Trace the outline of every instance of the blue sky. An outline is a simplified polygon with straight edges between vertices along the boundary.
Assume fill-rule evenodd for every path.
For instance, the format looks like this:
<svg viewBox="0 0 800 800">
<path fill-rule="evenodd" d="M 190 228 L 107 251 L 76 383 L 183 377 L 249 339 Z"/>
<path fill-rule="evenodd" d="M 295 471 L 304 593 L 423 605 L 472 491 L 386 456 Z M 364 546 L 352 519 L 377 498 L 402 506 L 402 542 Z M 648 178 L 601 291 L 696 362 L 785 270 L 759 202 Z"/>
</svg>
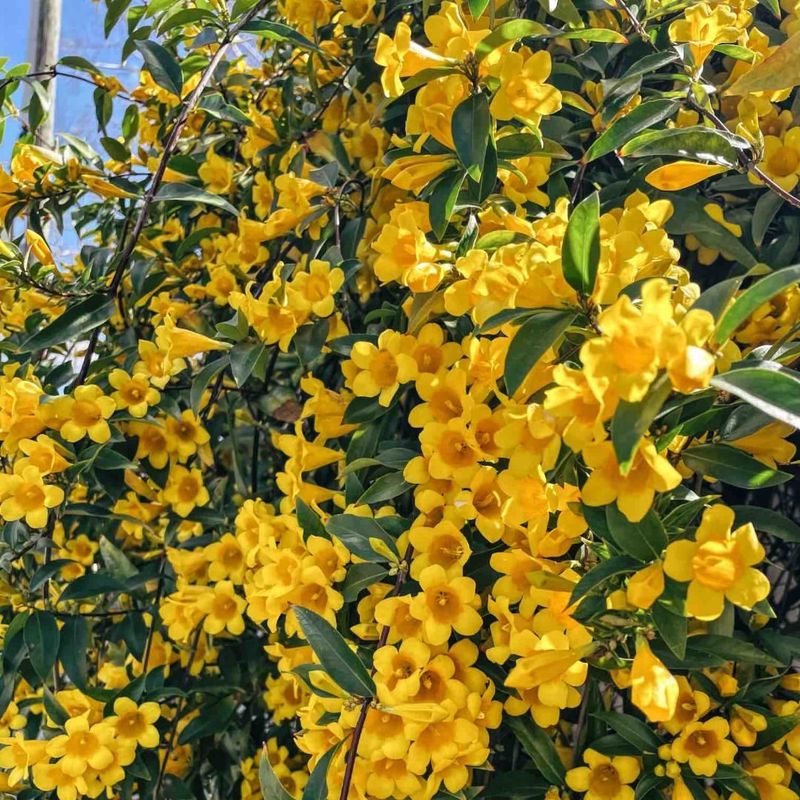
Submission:
<svg viewBox="0 0 800 800">
<path fill-rule="evenodd" d="M 63 0 L 60 55 L 80 55 L 94 62 L 107 73 L 116 75 L 125 83 L 129 82 L 131 73 L 120 68 L 119 58 L 125 32 L 124 23 L 118 25 L 109 40 L 105 39 L 103 30 L 104 4 L 90 0 Z M 61 78 L 58 89 L 55 128 L 92 141 L 96 139 L 94 111 L 91 86 Z M 2 0 L 3 12 L 0 28 L 0 56 L 7 56 L 11 64 L 25 63 L 28 34 L 28 0 Z M 0 162 L 6 164 L 18 128 L 9 124 L 0 148 Z"/>
</svg>

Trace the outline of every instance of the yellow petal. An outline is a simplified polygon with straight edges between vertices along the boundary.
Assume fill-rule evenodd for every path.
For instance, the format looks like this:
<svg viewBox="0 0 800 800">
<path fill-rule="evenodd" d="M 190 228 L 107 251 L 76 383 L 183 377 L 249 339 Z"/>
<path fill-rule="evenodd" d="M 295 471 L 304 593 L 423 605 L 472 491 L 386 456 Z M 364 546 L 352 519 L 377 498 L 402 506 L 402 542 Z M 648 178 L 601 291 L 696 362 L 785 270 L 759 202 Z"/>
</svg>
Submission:
<svg viewBox="0 0 800 800">
<path fill-rule="evenodd" d="M 665 191 L 677 191 L 694 185 L 708 178 L 728 171 L 730 167 L 686 161 L 678 161 L 658 168 L 647 175 L 645 179 L 647 183 L 657 189 Z"/>
</svg>

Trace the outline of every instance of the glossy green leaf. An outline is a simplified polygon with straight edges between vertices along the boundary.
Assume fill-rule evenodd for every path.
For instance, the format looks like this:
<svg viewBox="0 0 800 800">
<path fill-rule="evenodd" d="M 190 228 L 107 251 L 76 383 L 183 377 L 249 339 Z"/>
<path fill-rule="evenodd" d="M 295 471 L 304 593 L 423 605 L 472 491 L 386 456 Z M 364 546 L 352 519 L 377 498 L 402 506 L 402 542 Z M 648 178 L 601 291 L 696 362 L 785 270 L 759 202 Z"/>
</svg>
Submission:
<svg viewBox="0 0 800 800">
<path fill-rule="evenodd" d="M 181 745 L 187 744 L 208 736 L 212 736 L 223 732 L 236 709 L 236 702 L 233 697 L 224 697 L 214 703 L 204 703 L 201 714 L 190 721 L 181 732 L 177 742 Z"/>
<path fill-rule="evenodd" d="M 741 293 L 734 303 L 723 316 L 712 338 L 715 343 L 722 343 L 727 339 L 765 303 L 784 290 L 800 281 L 800 264 L 778 270 L 760 279 Z"/>
<path fill-rule="evenodd" d="M 461 102 L 453 112 L 451 130 L 456 152 L 467 173 L 476 181 L 480 179 L 487 149 L 492 121 L 490 116 L 488 100 L 482 92 L 471 95 Z"/>
<path fill-rule="evenodd" d="M 651 562 L 660 556 L 667 543 L 667 536 L 663 526 L 657 515 L 652 509 L 639 521 L 635 523 L 630 522 L 618 509 L 616 504 L 606 505 L 606 518 L 609 529 L 614 540 L 625 553 L 644 562 Z"/>
<path fill-rule="evenodd" d="M 375 694 L 375 684 L 365 666 L 334 627 L 322 617 L 311 610 L 298 606 L 292 607 L 305 637 L 327 674 L 345 691 L 355 696 L 369 698 Z"/>
<path fill-rule="evenodd" d="M 259 760 L 259 781 L 263 800 L 294 800 L 293 795 L 288 792 L 279 778 L 275 773 L 273 768 L 266 754 L 266 747 Z"/>
<path fill-rule="evenodd" d="M 101 595 L 126 591 L 126 586 L 122 581 L 106 573 L 100 572 L 96 573 L 87 573 L 77 578 L 68 584 L 60 596 L 59 602 L 63 602 Z"/>
<path fill-rule="evenodd" d="M 504 368 L 504 379 L 507 393 L 512 396 L 524 382 L 528 374 L 547 350 L 555 344 L 575 319 L 576 311 L 568 309 L 541 309 L 530 316 L 518 329 L 508 348 Z"/>
<path fill-rule="evenodd" d="M 60 642 L 58 654 L 58 658 L 66 674 L 79 689 L 86 686 L 88 673 L 89 627 L 86 618 L 78 616 L 72 616 L 64 624 L 60 632 Z"/>
<path fill-rule="evenodd" d="M 388 570 L 379 564 L 371 563 L 358 563 L 350 566 L 347 571 L 347 575 L 341 589 L 345 602 L 352 602 L 356 600 L 361 591 L 381 580 L 388 575 Z"/>
<path fill-rule="evenodd" d="M 662 376 L 651 385 L 647 394 L 641 401 L 634 403 L 620 401 L 611 422 L 610 433 L 622 474 L 626 475 L 630 469 L 640 441 L 647 431 L 672 390 L 671 384 L 666 376 Z"/>
<path fill-rule="evenodd" d="M 429 205 L 431 226 L 436 237 L 440 242 L 443 238 L 446 230 L 452 216 L 453 210 L 466 176 L 460 169 L 444 176 L 439 180 L 430 196 L 430 201 Z"/>
<path fill-rule="evenodd" d="M 800 374 L 783 367 L 776 362 L 758 362 L 757 366 L 734 369 L 712 378 L 711 384 L 716 388 L 739 397 L 751 405 L 773 418 L 800 429 Z"/>
<path fill-rule="evenodd" d="M 330 517 L 326 525 L 327 532 L 341 541 L 349 551 L 363 559 L 374 562 L 385 562 L 386 557 L 372 549 L 369 540 L 375 538 L 382 542 L 396 555 L 397 549 L 395 541 L 380 525 L 377 521 L 371 518 L 347 514 L 338 514 Z"/>
<path fill-rule="evenodd" d="M 717 444 L 704 444 L 690 447 L 682 453 L 682 459 L 689 468 L 704 476 L 711 476 L 724 483 L 742 488 L 755 489 L 778 485 L 790 480 L 792 476 L 788 473 L 772 469 L 743 451 L 729 445 Z"/>
<path fill-rule="evenodd" d="M 135 45 L 144 59 L 145 66 L 150 73 L 155 83 L 180 98 L 183 86 L 183 78 L 180 66 L 171 53 L 161 45 L 153 41 L 136 41 Z"/>
<path fill-rule="evenodd" d="M 475 48 L 475 58 L 479 62 L 496 49 L 510 42 L 514 42 L 527 37 L 541 37 L 546 36 L 550 33 L 545 26 L 531 20 L 521 19 L 514 19 L 502 24 L 481 40 Z"/>
<path fill-rule="evenodd" d="M 676 101 L 660 98 L 646 101 L 635 107 L 628 113 L 622 116 L 606 129 L 592 144 L 587 151 L 583 160 L 587 163 L 619 149 L 635 135 L 674 115 L 680 105 Z"/>
<path fill-rule="evenodd" d="M 641 568 L 641 562 L 628 556 L 618 556 L 609 559 L 598 564 L 581 577 L 572 592 L 571 603 L 574 603 L 612 578 L 621 574 L 634 572 Z"/>
<path fill-rule="evenodd" d="M 237 209 L 222 197 L 190 184 L 169 182 L 163 185 L 158 191 L 154 199 L 158 201 L 199 204 L 221 209 L 233 215 L 238 217 Z"/>
<path fill-rule="evenodd" d="M 515 716 L 505 715 L 504 720 L 531 759 L 535 767 L 551 785 L 562 786 L 565 778 L 565 769 L 553 742 L 546 731 L 534 723 L 530 717 L 526 714 L 521 716 Z"/>
<path fill-rule="evenodd" d="M 411 488 L 411 484 L 404 480 L 402 472 L 393 472 L 382 476 L 373 481 L 359 498 L 358 503 L 366 505 L 385 502 L 399 496 L 407 491 Z"/>
<path fill-rule="evenodd" d="M 600 205 L 598 192 L 594 192 L 577 205 L 570 214 L 562 247 L 562 266 L 565 279 L 579 294 L 590 296 L 594 288 L 600 257 Z"/>
<path fill-rule="evenodd" d="M 48 611 L 34 611 L 28 619 L 23 632 L 25 645 L 27 646 L 29 659 L 37 675 L 44 681 L 48 680 L 53 666 L 56 661 L 60 641 L 59 630 L 55 617 Z"/>
<path fill-rule="evenodd" d="M 69 307 L 65 312 L 44 328 L 24 342 L 20 349 L 25 352 L 49 348 L 55 345 L 81 338 L 108 320 L 114 312 L 115 308 L 114 299 L 104 294 L 96 294 Z"/>
<path fill-rule="evenodd" d="M 638 158 L 664 156 L 693 160 L 699 160 L 734 167 L 738 165 L 737 150 L 742 151 L 748 148 L 748 142 L 740 137 L 722 133 L 714 129 L 700 126 L 644 132 L 629 141 L 620 149 L 620 155 Z"/>
<path fill-rule="evenodd" d="M 779 512 L 768 509 L 750 505 L 735 505 L 731 507 L 735 512 L 737 524 L 752 523 L 756 530 L 789 542 L 800 542 L 800 526 Z"/>
<path fill-rule="evenodd" d="M 627 714 L 622 714 L 614 712 L 599 711 L 592 713 L 592 716 L 603 721 L 613 730 L 643 753 L 647 752 L 652 753 L 656 752 L 663 742 L 648 725 L 639 719 Z"/>
<path fill-rule="evenodd" d="M 262 19 L 253 19 L 240 29 L 274 41 L 286 41 L 302 49 L 324 55 L 325 51 L 316 44 L 293 28 L 283 23 Z"/>
<path fill-rule="evenodd" d="M 655 626 L 663 642 L 678 659 L 685 658 L 688 632 L 688 621 L 685 616 L 673 613 L 662 602 L 656 602 L 651 608 L 651 615 Z"/>
</svg>

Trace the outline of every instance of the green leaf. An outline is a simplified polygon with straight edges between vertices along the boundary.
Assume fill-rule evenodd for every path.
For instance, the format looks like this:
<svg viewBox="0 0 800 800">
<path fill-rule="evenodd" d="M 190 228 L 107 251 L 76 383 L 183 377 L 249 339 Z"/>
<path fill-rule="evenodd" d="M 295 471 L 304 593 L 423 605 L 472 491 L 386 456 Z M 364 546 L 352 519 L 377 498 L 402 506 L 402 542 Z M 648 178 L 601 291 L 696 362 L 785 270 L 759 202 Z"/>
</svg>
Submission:
<svg viewBox="0 0 800 800">
<path fill-rule="evenodd" d="M 761 800 L 762 796 L 753 779 L 742 767 L 735 763 L 728 765 L 719 764 L 713 778 L 715 782 L 725 787 L 728 791 L 736 794 L 746 800 Z"/>
<path fill-rule="evenodd" d="M 245 126 L 252 126 L 253 123 L 247 115 L 237 107 L 226 102 L 222 95 L 218 94 L 210 94 L 202 97 L 198 105 L 202 109 L 212 117 L 222 120 Z"/>
<path fill-rule="evenodd" d="M 553 785 L 560 787 L 564 784 L 565 776 L 565 769 L 553 742 L 545 730 L 534 723 L 535 722 L 527 714 L 520 716 L 513 716 L 507 715 L 503 718 L 518 740 L 538 771 Z"/>
<path fill-rule="evenodd" d="M 329 534 L 339 539 L 350 552 L 365 560 L 372 562 L 382 562 L 386 560 L 385 556 L 374 551 L 369 543 L 370 538 L 376 538 L 383 542 L 393 553 L 397 555 L 396 543 L 388 533 L 373 518 L 347 514 L 340 514 L 329 517 L 326 527 Z"/>
<path fill-rule="evenodd" d="M 152 41 L 136 41 L 135 45 L 143 57 L 146 66 L 156 84 L 177 96 L 181 96 L 183 85 L 183 79 L 180 66 L 170 52 L 161 45 Z"/>
<path fill-rule="evenodd" d="M 63 602 L 106 594 L 121 592 L 126 590 L 125 584 L 107 573 L 97 572 L 99 573 L 87 573 L 77 578 L 66 586 L 58 601 Z"/>
<path fill-rule="evenodd" d="M 259 781 L 263 800 L 294 800 L 294 797 L 286 790 L 281 781 L 275 773 L 266 754 L 266 748 L 261 756 L 259 764 Z"/>
<path fill-rule="evenodd" d="M 751 231 L 753 240 L 757 247 L 761 246 L 770 226 L 776 215 L 783 205 L 784 201 L 781 196 L 772 191 L 768 190 L 763 192 L 756 202 L 753 212 L 751 223 Z"/>
<path fill-rule="evenodd" d="M 242 31 L 252 33 L 274 41 L 285 41 L 299 47 L 322 55 L 326 55 L 325 51 L 302 34 L 285 24 L 264 19 L 254 19 L 241 28 Z"/>
<path fill-rule="evenodd" d="M 80 56 L 65 56 L 60 58 L 58 63 L 64 66 L 82 71 L 87 72 L 93 75 L 102 75 L 101 71 L 90 61 Z"/>
<path fill-rule="evenodd" d="M 594 288 L 600 257 L 600 205 L 598 192 L 593 192 L 573 209 L 568 222 L 562 248 L 562 267 L 565 279 L 576 291 L 583 295 L 591 295 Z"/>
<path fill-rule="evenodd" d="M 507 393 L 512 396 L 523 384 L 528 374 L 542 356 L 563 334 L 575 318 L 576 311 L 568 309 L 545 309 L 534 312 L 518 329 L 508 348 L 504 366 L 504 379 Z"/>
<path fill-rule="evenodd" d="M 562 39 L 566 39 L 588 41 L 597 43 L 626 44 L 628 41 L 626 37 L 617 31 L 606 28 L 579 28 L 574 30 L 562 31 L 558 31 L 555 38 Z"/>
<path fill-rule="evenodd" d="M 611 504 L 606 507 L 606 518 L 608 526 L 614 540 L 624 552 L 643 562 L 650 562 L 659 557 L 667 544 L 667 536 L 663 526 L 657 515 L 652 509 L 637 523 L 632 523 L 620 512 L 615 504 Z"/>
<path fill-rule="evenodd" d="M 626 143 L 620 150 L 620 156 L 635 158 L 665 156 L 685 159 L 706 161 L 731 167 L 737 167 L 739 163 L 736 150 L 746 150 L 749 146 L 748 142 L 740 137 L 723 133 L 714 129 L 700 126 L 644 132 Z"/>
<path fill-rule="evenodd" d="M 751 405 L 775 419 L 800 429 L 800 374 L 783 367 L 776 362 L 762 361 L 755 366 L 734 369 L 712 378 L 711 384 L 716 388 L 742 398 Z"/>
<path fill-rule="evenodd" d="M 473 20 L 478 20 L 481 16 L 489 4 L 490 0 L 468 0 L 468 6 Z"/>
<path fill-rule="evenodd" d="M 345 691 L 352 695 L 366 698 L 373 697 L 375 690 L 375 684 L 366 668 L 335 628 L 322 617 L 311 610 L 298 606 L 292 606 L 305 637 L 327 674 Z"/>
<path fill-rule="evenodd" d="M 617 120 L 596 139 L 586 152 L 583 161 L 588 163 L 602 156 L 619 149 L 636 134 L 672 116 L 679 107 L 679 103 L 673 100 L 661 99 L 645 101 Z"/>
<path fill-rule="evenodd" d="M 628 475 L 639 443 L 672 390 L 670 382 L 666 375 L 662 375 L 651 386 L 646 396 L 640 401 L 635 403 L 620 401 L 612 419 L 610 429 L 611 437 L 617 457 L 622 475 Z"/>
<path fill-rule="evenodd" d="M 295 511 L 298 523 L 306 537 L 311 536 L 319 536 L 327 539 L 329 536 L 318 514 L 301 498 L 297 497 L 295 501 Z"/>
<path fill-rule="evenodd" d="M 358 563 L 350 566 L 347 571 L 347 575 L 342 585 L 341 590 L 346 603 L 350 603 L 356 600 L 361 591 L 372 585 L 388 575 L 388 570 L 379 564 L 371 563 Z"/>
<path fill-rule="evenodd" d="M 411 488 L 411 484 L 404 480 L 402 472 L 392 472 L 377 478 L 364 492 L 358 500 L 358 504 L 373 504 L 390 500 L 404 493 Z"/>
<path fill-rule="evenodd" d="M 258 361 L 266 351 L 266 345 L 260 342 L 253 344 L 238 344 L 230 350 L 229 355 L 231 371 L 237 386 L 241 387 L 245 384 L 255 368 Z"/>
<path fill-rule="evenodd" d="M 46 611 L 36 611 L 28 618 L 23 631 L 24 641 L 27 648 L 30 661 L 37 675 L 44 681 L 48 679 L 57 656 L 60 641 L 58 625 L 54 616 Z"/>
<path fill-rule="evenodd" d="M 224 228 L 218 227 L 205 227 L 193 231 L 191 234 L 181 241 L 175 253 L 175 261 L 180 262 L 188 253 L 192 251 L 203 241 L 210 238 L 217 233 L 224 232 Z"/>
<path fill-rule="evenodd" d="M 514 42 L 529 36 L 545 37 L 549 35 L 549 31 L 545 26 L 531 20 L 521 19 L 516 19 L 502 24 L 479 42 L 475 49 L 475 58 L 479 63 L 494 50 L 510 42 Z"/>
<path fill-rule="evenodd" d="M 229 357 L 225 355 L 206 364 L 197 374 L 193 379 L 190 391 L 190 404 L 195 413 L 199 410 L 203 394 L 217 374 L 229 365 Z"/>
<path fill-rule="evenodd" d="M 138 574 L 138 570 L 132 563 L 126 554 L 105 536 L 101 536 L 99 543 L 99 551 L 105 565 L 111 575 L 120 581 L 124 581 Z"/>
<path fill-rule="evenodd" d="M 190 721 L 181 732 L 178 741 L 181 746 L 202 738 L 223 732 L 236 709 L 237 701 L 232 697 L 224 697 L 214 704 L 204 704 L 201 714 Z"/>
<path fill-rule="evenodd" d="M 651 609 L 651 615 L 655 626 L 664 643 L 677 658 L 682 660 L 685 656 L 688 631 L 688 622 L 685 616 L 672 613 L 662 602 L 656 602 Z"/>
<path fill-rule="evenodd" d="M 302 800 L 327 800 L 328 796 L 327 775 L 331 762 L 344 742 L 340 741 L 334 745 L 319 759 L 310 775 L 307 783 L 303 790 L 302 796 Z"/>
<path fill-rule="evenodd" d="M 800 265 L 794 265 L 776 271 L 760 279 L 742 293 L 723 316 L 712 338 L 713 343 L 721 343 L 728 339 L 747 319 L 765 303 L 782 291 L 800 281 Z"/>
<path fill-rule="evenodd" d="M 58 653 L 58 658 L 66 674 L 79 689 L 86 686 L 88 673 L 89 627 L 86 619 L 79 616 L 72 616 L 65 622 L 60 632 L 60 643 Z"/>
<path fill-rule="evenodd" d="M 763 532 L 789 542 L 800 542 L 800 527 L 779 512 L 755 506 L 736 505 L 731 507 L 735 513 L 737 524 L 752 523 L 756 530 Z"/>
<path fill-rule="evenodd" d="M 600 563 L 584 575 L 580 579 L 573 590 L 570 603 L 575 603 L 591 591 L 596 589 L 608 580 L 620 574 L 633 572 L 641 568 L 641 563 L 636 559 L 626 556 L 620 556 L 611 558 Z"/>
<path fill-rule="evenodd" d="M 613 712 L 601 711 L 593 712 L 592 716 L 603 721 L 620 736 L 633 745 L 641 752 L 656 752 L 663 743 L 659 737 L 642 721 L 630 715 Z"/>
<path fill-rule="evenodd" d="M 237 209 L 221 196 L 213 194 L 198 187 L 183 183 L 166 183 L 160 188 L 155 196 L 155 201 L 187 203 L 197 203 L 221 209 L 233 215 L 238 217 Z"/>
<path fill-rule="evenodd" d="M 477 93 L 469 96 L 458 105 L 452 115 L 451 129 L 456 152 L 460 160 L 470 177 L 477 181 L 480 177 L 486 154 L 492 122 L 487 99 L 483 93 Z"/>
<path fill-rule="evenodd" d="M 709 634 L 704 634 L 696 636 L 692 636 L 690 642 L 693 649 L 708 653 L 732 661 L 756 664 L 767 666 L 781 666 L 781 662 L 759 649 L 749 642 L 732 637 Z"/>
<path fill-rule="evenodd" d="M 742 488 L 753 489 L 779 485 L 791 479 L 791 474 L 772 469 L 743 451 L 729 445 L 717 444 L 704 444 L 689 448 L 682 453 L 682 459 L 687 466 L 699 474 L 711 476 L 724 483 Z"/>
<path fill-rule="evenodd" d="M 560 144 L 548 139 L 542 139 L 530 133 L 514 133 L 500 137 L 496 142 L 497 158 L 505 160 L 512 160 L 530 155 L 543 156 L 560 159 L 569 159 L 570 155 Z"/>
<path fill-rule="evenodd" d="M 800 724 L 800 713 L 797 713 L 784 716 L 775 716 L 767 718 L 767 726 L 765 730 L 759 732 L 753 747 L 754 750 L 761 750 L 773 744 L 792 732 L 797 725 Z"/>
<path fill-rule="evenodd" d="M 695 310 L 705 310 L 712 314 L 715 319 L 719 319 L 736 293 L 743 279 L 742 277 L 734 277 L 720 282 L 713 285 L 703 292 L 695 302 L 691 308 Z"/>
<path fill-rule="evenodd" d="M 106 322 L 113 315 L 115 308 L 115 299 L 105 294 L 96 294 L 70 307 L 46 327 L 25 341 L 20 349 L 23 353 L 47 348 L 81 337 Z"/>
<path fill-rule="evenodd" d="M 437 183 L 429 198 L 430 220 L 432 228 L 437 240 L 441 241 L 451 218 L 456 201 L 466 176 L 460 169 L 442 177 Z"/>
</svg>

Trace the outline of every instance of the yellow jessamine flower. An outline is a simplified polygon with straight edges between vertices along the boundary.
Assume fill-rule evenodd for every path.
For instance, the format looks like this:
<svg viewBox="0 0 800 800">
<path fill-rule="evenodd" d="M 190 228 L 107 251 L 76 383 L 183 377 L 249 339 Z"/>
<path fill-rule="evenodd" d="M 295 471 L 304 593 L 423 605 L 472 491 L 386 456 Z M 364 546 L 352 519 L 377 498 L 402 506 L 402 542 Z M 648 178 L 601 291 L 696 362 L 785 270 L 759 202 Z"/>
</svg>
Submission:
<svg viewBox="0 0 800 800">
<path fill-rule="evenodd" d="M 151 386 L 147 378 L 141 373 L 130 375 L 123 369 L 114 369 L 109 376 L 109 382 L 116 391 L 111 396 L 119 409 L 127 410 L 132 417 L 145 417 L 150 406 L 156 405 L 160 400 L 160 393 Z"/>
<path fill-rule="evenodd" d="M 634 790 L 630 784 L 634 783 L 640 772 L 640 765 L 637 758 L 630 756 L 622 756 L 608 757 L 588 747 L 582 755 L 586 765 L 573 768 L 566 773 L 566 783 L 574 792 L 585 793 L 586 800 L 633 800 Z"/>
<path fill-rule="evenodd" d="M 728 722 L 721 717 L 713 717 L 707 720 L 689 723 L 670 747 L 672 758 L 679 763 L 688 763 L 690 769 L 696 775 L 710 777 L 714 775 L 719 764 L 731 764 L 737 752 L 737 746 L 727 738 L 730 730 Z"/>
<path fill-rule="evenodd" d="M 675 580 L 689 582 L 685 613 L 701 620 L 716 620 L 722 613 L 726 599 L 735 605 L 748 610 L 768 596 L 770 589 L 768 578 L 752 566 L 763 560 L 765 552 L 751 523 L 746 523 L 732 532 L 734 521 L 734 511 L 720 503 L 705 510 L 694 540 L 682 540 L 671 543 L 667 549 L 664 564 L 664 572 Z"/>
<path fill-rule="evenodd" d="M 119 697 L 113 702 L 114 716 L 108 719 L 109 723 L 113 725 L 118 738 L 132 740 L 141 747 L 149 748 L 156 747 L 159 742 L 158 730 L 154 724 L 161 715 L 158 703 L 152 702 L 147 702 L 137 705 L 135 701 L 126 697 Z"/>
<path fill-rule="evenodd" d="M 736 24 L 736 15 L 729 6 L 722 4 L 712 5 L 704 1 L 690 6 L 684 13 L 684 18 L 670 24 L 669 33 L 671 40 L 677 43 L 687 43 L 696 68 L 700 69 L 716 44 L 736 42 L 739 36 L 740 31 Z"/>
<path fill-rule="evenodd" d="M 32 528 L 42 528 L 47 524 L 47 510 L 59 505 L 64 501 L 64 491 L 60 487 L 44 483 L 41 472 L 34 466 L 30 465 L 23 467 L 21 473 L 7 474 L 0 474 L 0 518 L 8 522 L 23 519 Z"/>
<path fill-rule="evenodd" d="M 346 378 L 348 387 L 359 397 L 377 397 L 381 406 L 388 406 L 401 385 L 415 379 L 417 372 L 417 364 L 410 352 L 413 345 L 412 339 L 394 331 L 388 330 L 381 334 L 376 344 L 366 341 L 359 341 L 354 344 L 351 353 L 351 359 L 342 364 L 342 370 Z"/>
</svg>

